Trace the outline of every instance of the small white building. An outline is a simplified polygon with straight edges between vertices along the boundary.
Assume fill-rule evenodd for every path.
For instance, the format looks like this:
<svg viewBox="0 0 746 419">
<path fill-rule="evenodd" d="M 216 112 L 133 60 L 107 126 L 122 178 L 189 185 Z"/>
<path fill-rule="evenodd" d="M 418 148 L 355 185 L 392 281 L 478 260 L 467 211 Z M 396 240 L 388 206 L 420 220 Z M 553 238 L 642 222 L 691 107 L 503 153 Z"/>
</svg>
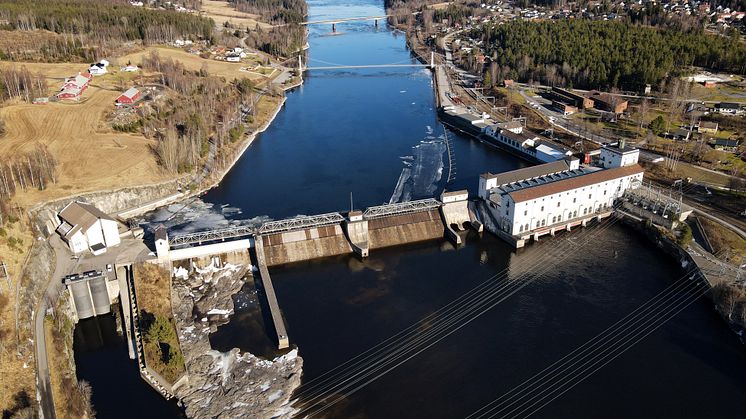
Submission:
<svg viewBox="0 0 746 419">
<path fill-rule="evenodd" d="M 638 163 L 639 159 L 639 150 L 635 148 L 626 146 L 624 142 L 620 142 L 619 145 L 614 146 L 608 145 L 603 147 L 600 152 L 599 164 L 606 169 L 610 168 L 630 166 Z"/>
<path fill-rule="evenodd" d="M 106 60 L 101 60 L 97 63 L 95 63 L 90 66 L 88 70 L 89 73 L 94 76 L 106 74 L 108 71 L 107 69 L 110 63 Z"/>
<path fill-rule="evenodd" d="M 90 251 L 95 255 L 104 253 L 107 248 L 120 244 L 120 239 L 117 222 L 112 218 L 92 205 L 77 201 L 73 201 L 61 210 L 57 215 L 61 222 L 56 231 L 67 244 L 72 252 L 77 254 L 86 251 Z"/>
</svg>

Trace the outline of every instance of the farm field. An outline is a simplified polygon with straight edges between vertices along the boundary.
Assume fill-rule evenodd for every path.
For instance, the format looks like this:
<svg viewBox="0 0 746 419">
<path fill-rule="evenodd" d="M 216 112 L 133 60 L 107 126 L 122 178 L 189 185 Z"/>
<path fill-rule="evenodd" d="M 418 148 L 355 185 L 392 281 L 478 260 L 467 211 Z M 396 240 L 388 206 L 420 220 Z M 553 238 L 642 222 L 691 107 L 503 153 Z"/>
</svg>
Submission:
<svg viewBox="0 0 746 419">
<path fill-rule="evenodd" d="M 202 14 L 207 17 L 212 18 L 215 22 L 217 27 L 222 29 L 226 22 L 234 26 L 244 29 L 248 28 L 254 31 L 258 23 L 262 29 L 271 28 L 272 25 L 258 21 L 259 16 L 253 14 L 245 13 L 235 10 L 227 1 L 207 0 L 202 0 L 201 5 Z"/>
<path fill-rule="evenodd" d="M 244 77 L 256 79 L 264 79 L 261 75 L 254 73 L 241 72 L 239 69 L 248 64 L 242 63 L 233 63 L 202 58 L 197 55 L 189 53 L 180 49 L 168 47 L 150 47 L 141 51 L 129 54 L 118 58 L 118 62 L 122 63 L 131 62 L 139 65 L 142 61 L 143 57 L 155 51 L 163 58 L 170 58 L 176 61 L 180 61 L 188 70 L 195 71 L 201 70 L 204 66 L 209 74 L 226 78 L 227 80 L 231 80 Z"/>
<path fill-rule="evenodd" d="M 92 85 L 84 94 L 82 103 L 50 103 L 46 105 L 14 104 L 0 109 L 0 118 L 6 123 L 6 134 L 0 138 L 0 158 L 32 150 L 39 144 L 45 144 L 59 163 L 59 180 L 45 191 L 31 190 L 17 195 L 14 201 L 23 206 L 46 200 L 92 191 L 153 183 L 167 179 L 167 175 L 162 172 L 149 148 L 155 142 L 138 135 L 118 133 L 105 126 L 103 122 L 106 112 L 112 109 L 115 98 L 121 93 L 117 90 L 106 90 Z"/>
</svg>

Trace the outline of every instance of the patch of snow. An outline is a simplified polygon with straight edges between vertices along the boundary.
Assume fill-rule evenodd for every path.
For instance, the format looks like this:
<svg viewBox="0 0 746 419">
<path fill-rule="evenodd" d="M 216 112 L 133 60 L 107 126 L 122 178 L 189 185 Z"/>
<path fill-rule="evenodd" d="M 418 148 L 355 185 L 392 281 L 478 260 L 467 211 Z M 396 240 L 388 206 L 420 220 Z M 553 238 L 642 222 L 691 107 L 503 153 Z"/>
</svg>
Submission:
<svg viewBox="0 0 746 419">
<path fill-rule="evenodd" d="M 220 315 L 224 316 L 230 314 L 230 310 L 221 309 L 213 308 L 207 312 L 207 315 Z"/>
<path fill-rule="evenodd" d="M 277 400 L 282 396 L 283 392 L 282 390 L 277 390 L 269 395 L 268 397 L 268 401 L 271 403 Z"/>
</svg>

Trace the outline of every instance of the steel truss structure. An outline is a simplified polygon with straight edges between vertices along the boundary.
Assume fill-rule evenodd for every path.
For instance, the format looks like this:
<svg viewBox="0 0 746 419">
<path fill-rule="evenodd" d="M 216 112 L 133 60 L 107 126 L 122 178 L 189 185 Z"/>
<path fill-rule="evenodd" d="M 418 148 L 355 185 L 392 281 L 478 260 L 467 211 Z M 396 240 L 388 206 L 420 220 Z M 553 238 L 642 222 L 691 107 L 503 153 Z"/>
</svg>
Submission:
<svg viewBox="0 0 746 419">
<path fill-rule="evenodd" d="M 319 227 L 338 224 L 342 223 L 346 219 L 338 213 L 327 213 L 323 214 L 310 216 L 302 216 L 281 220 L 271 221 L 263 223 L 257 231 L 257 234 L 269 234 L 299 230 L 307 228 Z"/>
<path fill-rule="evenodd" d="M 237 226 L 223 229 L 211 230 L 178 235 L 169 238 L 169 243 L 170 247 L 188 245 L 197 243 L 198 244 L 205 242 L 218 241 L 222 241 L 226 239 L 230 239 L 254 235 L 257 228 L 249 226 Z"/>
<path fill-rule="evenodd" d="M 438 208 L 443 204 L 439 201 L 432 198 L 426 199 L 378 206 L 370 207 L 364 212 L 363 217 L 368 220 L 379 218 L 391 215 L 398 215 L 410 213 L 426 211 Z"/>
</svg>

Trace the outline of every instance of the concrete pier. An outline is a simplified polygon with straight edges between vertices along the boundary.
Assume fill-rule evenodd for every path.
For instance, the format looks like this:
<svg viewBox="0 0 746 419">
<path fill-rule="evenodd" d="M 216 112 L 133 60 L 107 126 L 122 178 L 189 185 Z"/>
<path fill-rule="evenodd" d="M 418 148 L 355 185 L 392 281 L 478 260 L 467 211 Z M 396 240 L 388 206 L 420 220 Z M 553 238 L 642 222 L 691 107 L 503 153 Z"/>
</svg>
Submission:
<svg viewBox="0 0 746 419">
<path fill-rule="evenodd" d="M 471 219 L 468 204 L 468 190 L 460 190 L 448 192 L 444 191 L 441 195 L 441 200 L 443 203 L 441 210 L 443 216 L 445 229 L 445 235 L 457 245 L 463 244 L 462 238 L 457 232 L 465 230 L 464 226 L 471 223 Z"/>
<path fill-rule="evenodd" d="M 289 347 L 289 340 L 282 315 L 267 266 L 265 259 L 264 250 L 263 239 L 261 235 L 255 236 L 255 249 L 260 276 L 268 303 L 276 332 L 278 340 L 278 349 L 284 349 Z"/>
<path fill-rule="evenodd" d="M 363 219 L 363 213 L 359 211 L 351 211 L 348 215 L 348 219 L 345 223 L 345 227 L 348 239 L 352 245 L 353 251 L 361 257 L 368 257 L 369 252 L 368 229 L 368 221 Z"/>
</svg>

